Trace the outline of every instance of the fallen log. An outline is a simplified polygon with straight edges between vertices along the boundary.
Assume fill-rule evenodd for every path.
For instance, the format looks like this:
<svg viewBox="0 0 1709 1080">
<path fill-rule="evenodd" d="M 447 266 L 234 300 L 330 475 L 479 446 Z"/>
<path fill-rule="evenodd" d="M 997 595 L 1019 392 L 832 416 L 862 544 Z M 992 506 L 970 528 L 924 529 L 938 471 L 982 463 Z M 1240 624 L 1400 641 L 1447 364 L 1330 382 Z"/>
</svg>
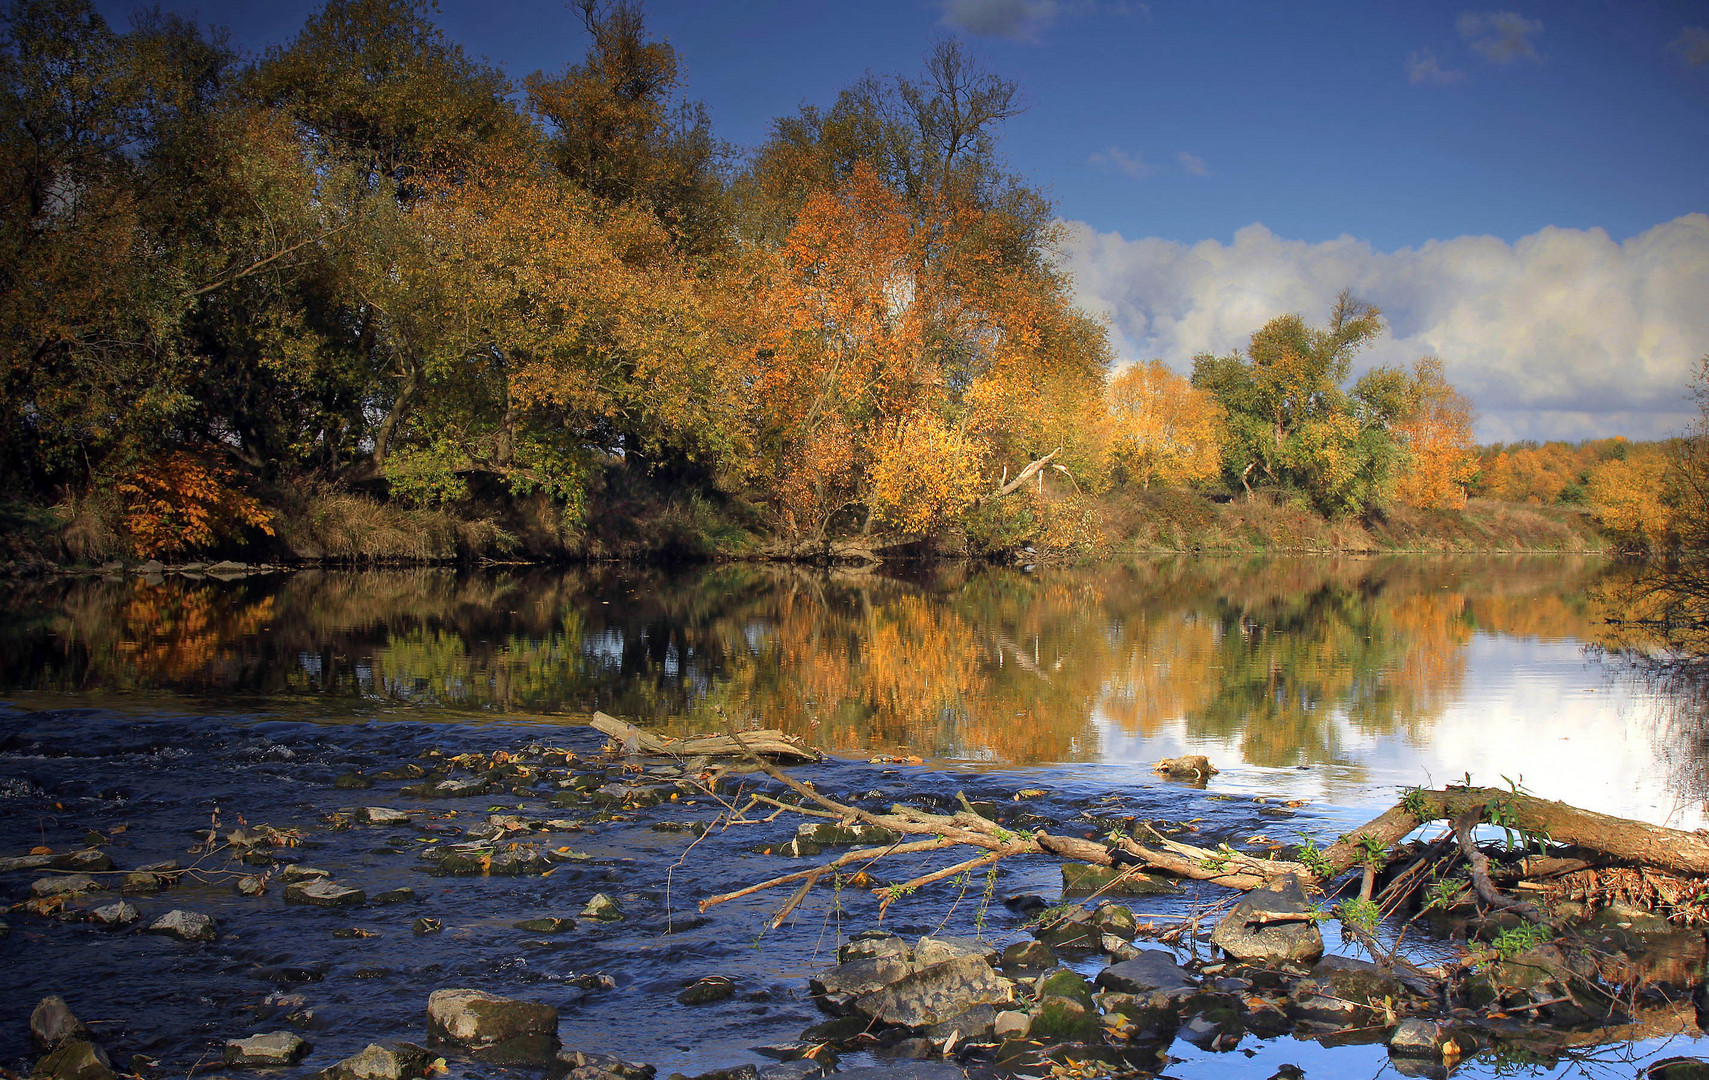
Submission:
<svg viewBox="0 0 1709 1080">
<path fill-rule="evenodd" d="M 597 710 L 588 724 L 632 752 L 673 756 L 680 758 L 745 758 L 751 756 L 793 763 L 814 763 L 824 760 L 824 755 L 795 738 L 775 729 L 744 732 L 739 740 L 727 735 L 698 735 L 675 739 L 662 738 Z"/>
</svg>

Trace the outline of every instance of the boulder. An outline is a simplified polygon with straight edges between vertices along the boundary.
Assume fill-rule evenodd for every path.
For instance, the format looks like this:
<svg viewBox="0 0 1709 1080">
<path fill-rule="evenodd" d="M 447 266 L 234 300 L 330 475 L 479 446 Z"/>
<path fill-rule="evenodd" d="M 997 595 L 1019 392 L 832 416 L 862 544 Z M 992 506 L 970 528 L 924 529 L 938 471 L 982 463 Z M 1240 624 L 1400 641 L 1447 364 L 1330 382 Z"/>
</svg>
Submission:
<svg viewBox="0 0 1709 1080">
<path fill-rule="evenodd" d="M 693 1005 L 709 1003 L 724 1000 L 734 996 L 735 988 L 733 981 L 727 977 L 715 975 L 701 978 L 690 985 L 677 995 L 677 1001 L 682 1004 Z"/>
<path fill-rule="evenodd" d="M 284 866 L 279 875 L 279 881 L 288 884 L 319 879 L 324 880 L 331 878 L 331 873 L 323 869 L 295 864 Z"/>
<path fill-rule="evenodd" d="M 1037 939 L 1013 943 L 1005 949 L 1001 955 L 1001 965 L 1007 969 L 1025 972 L 1038 972 L 1050 970 L 1056 966 L 1057 960 L 1055 953 L 1047 944 Z"/>
<path fill-rule="evenodd" d="M 884 1023 L 913 1028 L 928 1027 L 945 1021 L 975 1006 L 1003 1004 L 1013 1000 L 1012 988 L 982 958 L 963 956 L 914 971 L 889 985 L 862 995 L 850 1003 L 851 1010 Z"/>
<path fill-rule="evenodd" d="M 1313 960 L 1323 954 L 1323 937 L 1312 918 L 1318 910 L 1306 898 L 1296 879 L 1289 875 L 1272 887 L 1250 891 L 1218 922 L 1211 936 L 1211 942 L 1230 957 L 1241 962 L 1260 964 Z"/>
<path fill-rule="evenodd" d="M 887 828 L 866 824 L 844 824 L 825 821 L 804 823 L 798 826 L 796 836 L 798 841 L 817 845 L 821 847 L 846 846 L 871 846 L 891 844 L 900 840 L 899 834 Z"/>
<path fill-rule="evenodd" d="M 995 1018 L 993 1029 L 994 1037 L 1001 1040 L 1024 1038 L 1030 1030 L 1031 1019 L 1026 1012 L 1012 1010 L 998 1013 Z"/>
<path fill-rule="evenodd" d="M 361 807 L 353 815 L 358 822 L 379 826 L 405 826 L 411 821 L 410 814 L 395 809 L 380 807 Z"/>
<path fill-rule="evenodd" d="M 604 921 L 620 921 L 623 917 L 623 912 L 617 902 L 605 893 L 597 893 L 589 900 L 580 913 L 581 917 Z"/>
<path fill-rule="evenodd" d="M 972 1042 L 987 1041 L 993 1034 L 997 1017 L 996 1009 L 989 1005 L 981 1003 L 927 1029 L 926 1036 L 937 1043 L 957 1045 Z"/>
<path fill-rule="evenodd" d="M 315 1080 L 414 1080 L 428 1075 L 432 1059 L 431 1053 L 422 1047 L 404 1041 L 388 1041 L 371 1044 L 358 1053 L 335 1064 L 316 1074 Z"/>
<path fill-rule="evenodd" d="M 310 1045 L 293 1032 L 280 1031 L 255 1035 L 247 1038 L 226 1040 L 224 1048 L 224 1061 L 227 1066 L 245 1068 L 273 1068 L 293 1065 L 308 1053 Z"/>
<path fill-rule="evenodd" d="M 1111 965 L 1098 974 L 1095 981 L 1099 987 L 1122 994 L 1145 995 L 1158 993 L 1177 994 L 1191 990 L 1197 986 L 1198 978 L 1177 964 L 1174 953 L 1160 949 L 1145 949 L 1132 959 Z"/>
<path fill-rule="evenodd" d="M 366 895 L 363 890 L 340 885 L 324 878 L 292 883 L 285 888 L 283 896 L 285 903 L 331 908 L 354 906 L 366 903 Z"/>
<path fill-rule="evenodd" d="M 1031 1019 L 1029 1037 L 1058 1041 L 1079 1041 L 1087 1039 L 1099 1029 L 1098 1012 L 1089 1005 L 1075 998 L 1047 995 L 1041 997 Z"/>
<path fill-rule="evenodd" d="M 1204 783 L 1211 776 L 1219 772 L 1204 755 L 1183 755 L 1173 758 L 1163 759 L 1154 766 L 1154 771 L 1173 779 Z"/>
<path fill-rule="evenodd" d="M 845 962 L 862 959 L 894 959 L 906 962 L 913 960 L 913 949 L 906 940 L 892 933 L 881 931 L 865 931 L 853 937 L 838 949 L 838 961 Z"/>
<path fill-rule="evenodd" d="M 1120 904 L 1108 902 L 1100 904 L 1091 914 L 1091 923 L 1100 930 L 1102 934 L 1111 935 L 1130 941 L 1134 939 L 1138 932 L 1138 923 L 1131 910 Z"/>
<path fill-rule="evenodd" d="M 1034 930 L 1035 937 L 1059 952 L 1063 951 L 1084 953 L 1096 951 L 1101 932 L 1092 924 L 1090 913 L 1076 905 L 1054 919 L 1046 920 Z"/>
<path fill-rule="evenodd" d="M 1326 955 L 1312 969 L 1309 977 L 1332 995 L 1361 1004 L 1381 1003 L 1385 998 L 1399 998 L 1404 992 L 1403 986 L 1390 970 L 1373 963 L 1339 955 Z"/>
<path fill-rule="evenodd" d="M 614 1055 L 568 1050 L 562 1050 L 556 1056 L 554 1063 L 554 1072 L 564 1069 L 563 1080 L 652 1080 L 656 1072 L 654 1066 L 622 1060 Z"/>
<path fill-rule="evenodd" d="M 920 938 L 913 948 L 913 961 L 916 967 L 922 968 L 953 959 L 964 957 L 976 957 L 992 964 L 998 963 L 999 953 L 995 947 L 974 938 L 926 935 Z"/>
<path fill-rule="evenodd" d="M 457 988 L 436 990 L 430 995 L 427 1008 L 430 1039 L 477 1049 L 489 1048 L 518 1039 L 532 1037 L 545 1039 L 555 1044 L 558 1021 L 557 1008 L 545 1004 L 504 998 L 475 989 Z"/>
<path fill-rule="evenodd" d="M 102 887 L 88 874 L 75 874 L 50 876 L 38 879 L 32 882 L 30 889 L 33 898 L 45 898 L 71 896 Z"/>
<path fill-rule="evenodd" d="M 139 917 L 138 909 L 127 901 L 120 901 L 94 908 L 90 913 L 89 920 L 102 926 L 116 927 L 126 926 L 137 921 Z"/>
<path fill-rule="evenodd" d="M 1439 1059 L 1445 1037 L 1440 1025 L 1433 1021 L 1419 1018 L 1410 1018 L 1401 1021 L 1390 1036 L 1388 1044 L 1390 1056 L 1434 1059 Z"/>
<path fill-rule="evenodd" d="M 809 979 L 809 990 L 823 1007 L 835 1014 L 843 1013 L 855 999 L 890 986 L 908 976 L 914 969 L 910 962 L 890 957 L 874 957 L 851 960 L 826 970 Z"/>
<path fill-rule="evenodd" d="M 175 908 L 163 915 L 148 927 L 148 932 L 171 935 L 190 942 L 210 942 L 218 939 L 218 930 L 215 921 L 205 914 Z"/>
<path fill-rule="evenodd" d="M 1145 874 L 1137 871 L 1127 872 L 1123 868 L 1081 863 L 1064 863 L 1061 868 L 1063 896 L 1082 896 L 1094 894 L 1125 896 L 1144 896 L 1180 893 L 1180 888 L 1164 878 Z"/>
<path fill-rule="evenodd" d="M 1141 951 L 1128 940 L 1113 934 L 1106 933 L 1101 935 L 1098 948 L 1114 962 L 1121 962 L 1135 958 Z"/>
<path fill-rule="evenodd" d="M 73 1014 L 62 997 L 54 994 L 43 998 L 30 1015 L 29 1028 L 33 1043 L 39 1050 L 51 1050 L 71 1039 L 89 1039 L 89 1031 Z"/>
<path fill-rule="evenodd" d="M 40 1080 L 116 1080 L 109 1058 L 102 1049 L 86 1039 L 69 1039 L 37 1062 L 31 1076 Z"/>
<path fill-rule="evenodd" d="M 565 932 L 574 928 L 576 924 L 572 919 L 555 917 L 543 917 L 518 921 L 513 924 L 514 928 L 528 933 L 545 934 L 556 934 Z"/>
</svg>

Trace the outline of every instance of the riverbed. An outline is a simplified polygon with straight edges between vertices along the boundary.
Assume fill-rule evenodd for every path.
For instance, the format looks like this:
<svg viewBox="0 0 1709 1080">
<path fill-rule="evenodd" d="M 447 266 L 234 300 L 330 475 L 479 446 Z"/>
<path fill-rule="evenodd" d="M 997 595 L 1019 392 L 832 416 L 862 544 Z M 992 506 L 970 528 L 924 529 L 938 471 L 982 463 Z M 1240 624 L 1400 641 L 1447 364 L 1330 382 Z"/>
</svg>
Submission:
<svg viewBox="0 0 1709 1080">
<path fill-rule="evenodd" d="M 1615 569 L 1589 559 L 1516 557 L 1448 559 L 1149 560 L 1084 569 L 940 570 L 890 576 L 745 566 L 693 569 L 305 571 L 232 577 L 80 578 L 8 588 L 0 621 L 0 855 L 79 848 L 93 831 L 120 869 L 166 860 L 192 864 L 210 826 L 295 828 L 303 843 L 287 855 L 375 895 L 408 886 L 414 901 L 331 910 L 285 904 L 276 883 L 261 897 L 238 896 L 228 874 L 128 898 L 146 923 L 173 907 L 216 917 L 221 937 L 206 945 L 11 911 L 0 971 L 0 1064 L 27 1066 L 27 1012 L 44 993 L 62 993 L 121 1063 L 141 1053 L 156 1076 L 213 1073 L 222 1040 L 294 1024 L 314 1044 L 305 1075 L 382 1038 L 422 1038 L 427 993 L 462 985 L 557 1003 L 566 1047 L 610 1052 L 690 1074 L 757 1060 L 819 1020 L 805 978 L 833 961 L 838 938 L 877 924 L 877 901 L 863 889 L 821 890 L 777 931 L 763 928 L 784 897 L 764 894 L 696 914 L 698 899 L 803 866 L 774 848 L 794 830 L 790 821 L 724 827 L 725 807 L 695 794 L 599 816 L 555 811 L 544 788 L 448 800 L 405 795 L 403 777 L 358 790 L 338 783 L 437 758 L 547 748 L 597 762 L 603 738 L 583 724 L 594 708 L 671 735 L 741 726 L 782 727 L 833 756 L 796 774 L 828 790 L 880 801 L 980 799 L 1066 827 L 1118 815 L 1189 824 L 1205 842 L 1328 840 L 1395 800 L 1398 787 L 1471 779 L 1679 828 L 1705 824 L 1704 745 L 1679 704 L 1604 646 L 1598 587 Z M 1056 899 L 1058 869 L 1044 861 L 905 897 L 884 913 L 885 928 L 1018 939 L 1023 916 L 1001 901 L 1028 892 Z M 567 853 L 549 876 L 436 877 L 421 848 L 478 827 L 495 812 L 559 823 L 541 839 Z M 1287 1063 L 1314 1075 L 1375 1075 L 1390 1065 L 1383 1047 L 1253 1039 L 1214 1056 L 1180 1042 L 1169 1076 L 1270 1076 Z M 1631 1076 L 1636 1062 L 1702 1049 L 1679 1037 L 1587 1050 L 1584 1069 Z M 617 899 L 625 918 L 544 936 L 515 928 L 532 917 L 574 917 L 596 891 Z M 1158 779 L 1150 765 L 1181 752 L 1207 754 L 1221 771 L 1202 789 Z M 734 998 L 695 1007 L 674 1000 L 686 983 L 712 973 L 736 980 Z M 1566 1064 L 1474 1058 L 1461 1072 L 1552 1075 Z M 1135 902 L 1143 916 L 1177 917 L 1212 891 L 1197 885 L 1181 895 Z M 350 823 L 359 806 L 397 807 L 412 821 L 390 829 Z M 9 903 L 27 896 L 30 873 L 0 877 Z M 452 1059 L 453 1076 L 503 1071 Z"/>
</svg>

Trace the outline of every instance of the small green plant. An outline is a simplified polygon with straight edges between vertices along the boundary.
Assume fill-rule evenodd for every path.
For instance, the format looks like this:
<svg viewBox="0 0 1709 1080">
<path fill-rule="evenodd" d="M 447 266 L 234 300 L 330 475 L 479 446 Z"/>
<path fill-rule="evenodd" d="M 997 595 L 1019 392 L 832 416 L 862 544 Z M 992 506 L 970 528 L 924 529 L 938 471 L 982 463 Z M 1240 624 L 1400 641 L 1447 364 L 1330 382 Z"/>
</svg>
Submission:
<svg viewBox="0 0 1709 1080">
<path fill-rule="evenodd" d="M 1388 849 L 1377 837 L 1365 836 L 1359 839 L 1358 844 L 1361 850 L 1361 861 L 1366 864 L 1376 869 L 1380 869 L 1386 865 L 1388 860 Z"/>
<path fill-rule="evenodd" d="M 1335 909 L 1335 915 L 1344 925 L 1352 927 L 1367 934 L 1374 933 L 1383 916 L 1380 907 L 1372 900 L 1361 897 L 1357 897 L 1340 902 Z"/>
<path fill-rule="evenodd" d="M 1428 809 L 1422 788 L 1416 787 L 1404 787 L 1402 791 L 1401 806 L 1409 814 L 1415 818 L 1424 819 L 1428 813 Z"/>
<path fill-rule="evenodd" d="M 1429 886 L 1425 893 L 1426 899 L 1424 910 L 1440 909 L 1446 911 L 1450 909 L 1469 886 L 1469 881 L 1464 877 L 1450 877 L 1438 881 Z"/>
<path fill-rule="evenodd" d="M 1504 930 L 1492 940 L 1491 947 L 1505 960 L 1510 960 L 1521 954 L 1550 940 L 1553 936 L 1553 932 L 1549 927 L 1534 923 L 1528 923 Z"/>
<path fill-rule="evenodd" d="M 1200 861 L 1203 868 L 1212 872 L 1220 873 L 1227 869 L 1229 863 L 1233 856 L 1238 854 L 1224 842 L 1219 844 L 1216 850 L 1208 854 Z"/>
<path fill-rule="evenodd" d="M 973 922 L 976 937 L 982 937 L 986 921 L 987 912 L 995 894 L 998 870 L 993 865 L 987 872 L 985 885 L 979 906 L 975 914 Z"/>
<path fill-rule="evenodd" d="M 1303 841 L 1295 855 L 1295 860 L 1319 877 L 1329 876 L 1331 867 L 1324 853 L 1317 845 L 1313 838 L 1300 834 Z"/>
</svg>

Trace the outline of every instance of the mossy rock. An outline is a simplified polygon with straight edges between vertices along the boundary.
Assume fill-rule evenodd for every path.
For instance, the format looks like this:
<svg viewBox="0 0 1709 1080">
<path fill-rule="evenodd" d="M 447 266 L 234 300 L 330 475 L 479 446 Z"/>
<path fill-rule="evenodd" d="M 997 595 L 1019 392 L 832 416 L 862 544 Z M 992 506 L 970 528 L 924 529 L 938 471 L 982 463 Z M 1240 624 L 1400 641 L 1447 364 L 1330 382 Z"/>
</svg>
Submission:
<svg viewBox="0 0 1709 1080">
<path fill-rule="evenodd" d="M 1083 1039 L 1093 1034 L 1099 1029 L 1099 1016 L 1094 1008 L 1072 997 L 1048 996 L 1041 998 L 1029 1030 L 1029 1037 L 1037 1039 Z"/>
<path fill-rule="evenodd" d="M 1040 997 L 1064 997 L 1074 999 L 1089 1007 L 1092 1005 L 1092 989 L 1083 977 L 1076 972 L 1064 969 L 1052 973 L 1045 978 L 1039 991 Z"/>
<path fill-rule="evenodd" d="M 1095 894 L 1124 896 L 1142 896 L 1174 894 L 1181 891 L 1177 886 L 1162 878 L 1135 872 L 1124 875 L 1123 869 L 1080 863 L 1066 863 L 1061 866 L 1064 897 Z"/>
</svg>

